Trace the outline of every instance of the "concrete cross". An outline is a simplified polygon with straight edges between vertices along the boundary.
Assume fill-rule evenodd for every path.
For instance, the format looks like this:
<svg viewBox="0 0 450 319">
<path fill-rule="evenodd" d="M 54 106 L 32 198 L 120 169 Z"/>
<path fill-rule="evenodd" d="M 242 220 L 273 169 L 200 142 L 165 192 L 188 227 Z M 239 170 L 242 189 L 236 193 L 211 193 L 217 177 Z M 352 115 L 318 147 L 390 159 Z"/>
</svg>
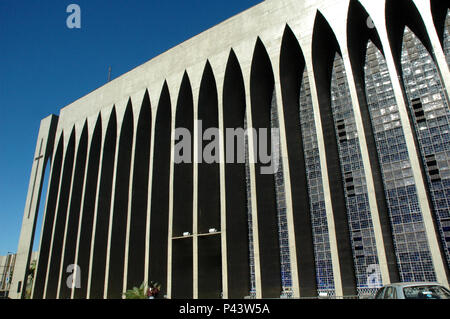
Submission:
<svg viewBox="0 0 450 319">
<path fill-rule="evenodd" d="M 35 186 L 37 177 L 38 169 L 39 171 L 40 160 L 43 159 L 44 155 L 42 153 L 41 155 L 42 149 L 43 138 L 41 140 L 39 152 L 40 155 L 33 160 L 38 163 L 36 165 L 35 173 L 32 190 L 30 203 L 29 204 L 29 208 L 28 217 L 26 218 L 30 218 L 31 209 L 33 201 Z"/>
</svg>

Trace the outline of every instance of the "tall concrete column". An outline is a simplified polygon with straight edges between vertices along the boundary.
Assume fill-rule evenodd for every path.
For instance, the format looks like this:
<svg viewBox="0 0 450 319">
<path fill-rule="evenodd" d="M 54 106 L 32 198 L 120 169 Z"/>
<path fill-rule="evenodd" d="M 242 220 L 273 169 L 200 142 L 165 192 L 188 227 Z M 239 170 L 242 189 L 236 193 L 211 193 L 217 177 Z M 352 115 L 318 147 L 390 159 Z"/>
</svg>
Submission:
<svg viewBox="0 0 450 319">
<path fill-rule="evenodd" d="M 173 241 L 174 231 L 173 222 L 174 200 L 173 184 L 174 180 L 174 159 L 175 149 L 174 149 L 176 120 L 178 93 L 180 88 L 179 79 L 173 75 L 170 78 L 166 79 L 168 86 L 168 91 L 172 93 L 170 93 L 170 102 L 172 106 L 171 111 L 171 129 L 172 127 L 170 142 L 170 163 L 169 182 L 170 186 L 169 191 L 169 197 L 168 236 L 167 259 L 167 296 L 169 299 L 173 298 L 173 291 L 172 287 L 173 283 L 172 276 L 173 278 Z"/>
<path fill-rule="evenodd" d="M 51 236 L 47 270 L 45 278 L 45 282 L 43 299 L 57 299 L 57 290 L 59 279 L 59 273 L 64 241 L 64 237 L 66 222 L 68 216 L 69 204 L 72 186 L 73 175 L 75 164 L 75 155 L 77 151 L 77 143 L 76 127 L 74 124 L 71 129 L 61 130 L 61 135 L 64 136 L 63 149 L 63 157 L 61 177 L 59 183 L 58 195 L 56 204 L 55 215 Z"/>
<path fill-rule="evenodd" d="M 81 289 L 84 293 L 84 297 L 86 297 L 85 292 L 87 291 L 86 286 L 88 275 L 89 260 L 84 257 L 88 247 L 86 243 L 88 235 L 90 245 L 90 237 L 92 233 L 92 225 L 93 217 L 91 220 L 90 215 L 93 215 L 93 210 L 88 210 L 93 207 L 92 202 L 88 203 L 92 197 L 92 193 L 96 195 L 97 178 L 98 180 L 99 157 L 98 157 L 100 146 L 98 142 L 101 138 L 101 131 L 99 127 L 101 126 L 101 120 L 100 115 L 95 114 L 87 119 L 88 130 L 87 151 L 86 158 L 85 175 L 81 198 L 81 204 L 76 241 L 74 263 L 80 267 L 80 273 L 78 275 L 80 279 L 82 287 L 78 288 L 74 286 L 71 290 L 70 299 L 81 298 L 81 293 L 77 293 L 76 289 Z M 95 180 L 95 188 L 94 190 L 92 181 Z"/>
<path fill-rule="evenodd" d="M 106 261 L 106 254 L 107 244 L 108 222 L 106 225 L 102 225 L 109 217 L 110 195 L 112 184 L 112 176 L 114 173 L 114 152 L 116 152 L 117 127 L 116 120 L 116 111 L 114 106 L 103 111 L 101 116 L 102 126 L 100 157 L 100 166 L 98 172 L 98 176 L 94 209 L 94 213 L 89 261 L 88 279 L 87 286 L 86 299 L 99 298 L 104 295 L 100 291 L 104 283 L 104 272 L 102 276 L 98 269 L 102 270 L 104 264 L 103 257 Z M 108 154 L 113 149 L 112 155 Z M 103 251 L 95 251 L 100 248 Z"/>
<path fill-rule="evenodd" d="M 126 234 L 128 209 L 129 195 L 130 181 L 132 176 L 133 144 L 135 139 L 134 118 L 131 98 L 128 97 L 119 103 L 117 109 L 118 137 L 116 141 L 116 147 L 115 160 L 112 183 L 111 207 L 110 212 L 108 232 L 108 238 L 106 254 L 106 269 L 105 274 L 104 299 L 113 298 L 122 298 L 123 282 L 126 246 Z"/>
<path fill-rule="evenodd" d="M 25 294 L 27 279 L 27 274 L 30 262 L 30 258 L 32 253 L 34 235 L 38 217 L 38 213 L 41 196 L 46 164 L 53 152 L 54 140 L 58 121 L 58 117 L 51 115 L 41 121 L 40 127 L 37 139 L 35 154 L 31 171 L 31 175 L 23 217 L 21 233 L 19 238 L 19 242 L 14 272 L 10 288 L 9 297 L 15 299 L 23 298 Z"/>
</svg>

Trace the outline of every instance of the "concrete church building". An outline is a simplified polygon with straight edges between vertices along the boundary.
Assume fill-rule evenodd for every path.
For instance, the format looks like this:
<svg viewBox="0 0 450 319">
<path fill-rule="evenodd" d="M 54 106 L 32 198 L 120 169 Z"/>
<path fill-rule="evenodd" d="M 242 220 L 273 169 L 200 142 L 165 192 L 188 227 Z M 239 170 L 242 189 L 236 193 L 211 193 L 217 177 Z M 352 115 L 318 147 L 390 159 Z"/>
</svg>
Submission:
<svg viewBox="0 0 450 319">
<path fill-rule="evenodd" d="M 267 0 L 183 43 L 114 80 L 41 121 L 32 168 L 10 297 L 23 298 L 40 199 L 45 205 L 37 268 L 31 298 L 122 298 L 123 291 L 151 280 L 162 283 L 162 294 L 168 298 L 296 298 L 324 296 L 335 298 L 368 294 L 385 283 L 404 281 L 436 281 L 448 286 L 450 257 L 450 71 L 449 2 L 440 0 Z M 280 141 L 270 141 L 281 153 L 280 169 L 274 174 L 261 174 L 264 163 L 251 152 L 257 138 L 251 133 L 246 139 L 247 154 L 245 163 L 226 163 L 227 135 L 220 134 L 220 163 L 196 162 L 204 141 L 198 139 L 206 129 L 217 127 L 223 133 L 226 128 L 280 128 Z M 186 128 L 193 136 L 192 162 L 175 164 L 175 128 Z M 50 170 L 47 197 L 41 198 L 45 169 Z"/>
</svg>

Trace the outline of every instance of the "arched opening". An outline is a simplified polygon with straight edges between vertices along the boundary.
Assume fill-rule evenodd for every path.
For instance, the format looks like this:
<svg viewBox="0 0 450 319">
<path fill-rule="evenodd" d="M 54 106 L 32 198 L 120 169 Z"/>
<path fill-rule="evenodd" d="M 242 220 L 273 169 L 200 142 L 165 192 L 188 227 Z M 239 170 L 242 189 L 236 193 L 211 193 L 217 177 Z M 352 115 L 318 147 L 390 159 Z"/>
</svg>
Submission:
<svg viewBox="0 0 450 319">
<path fill-rule="evenodd" d="M 69 213 L 65 238 L 65 246 L 63 250 L 63 258 L 60 281 L 59 299 L 66 299 L 70 298 L 71 292 L 71 288 L 66 285 L 67 277 L 74 274 L 71 272 L 67 273 L 68 266 L 75 263 L 75 255 L 77 236 L 79 227 L 79 220 L 83 187 L 85 177 L 85 173 L 87 150 L 88 129 L 87 122 L 85 122 L 79 141 L 77 154 L 75 163 L 75 167 L 73 179 L 71 200 L 69 207 Z"/>
<path fill-rule="evenodd" d="M 402 70 L 400 63 L 402 52 L 402 40 L 404 36 L 405 26 L 408 26 L 411 31 L 418 37 L 429 52 L 433 52 L 431 43 L 428 36 L 424 23 L 413 1 L 409 0 L 386 0 L 386 6 L 385 11 L 387 32 L 390 44 L 398 72 L 401 74 Z"/>
<path fill-rule="evenodd" d="M 312 52 L 313 58 L 313 64 L 319 102 L 320 115 L 322 124 L 322 130 L 325 146 L 325 151 L 330 191 L 335 227 L 335 231 L 343 291 L 344 295 L 357 295 L 354 263 L 352 253 L 352 245 L 347 208 L 347 199 L 343 176 L 343 168 L 341 165 L 341 153 L 338 145 L 341 141 L 346 142 L 346 137 L 341 138 L 342 132 L 338 132 L 338 127 L 345 126 L 345 122 L 337 125 L 337 121 L 342 119 L 335 119 L 332 102 L 335 97 L 332 93 L 336 94 L 336 74 L 338 71 L 340 80 L 345 80 L 345 72 L 342 61 L 339 45 L 333 32 L 325 19 L 321 13 L 317 12 L 313 36 Z M 347 99 L 346 102 L 351 109 L 351 101 Z M 344 89 L 343 93 L 348 94 L 348 87 Z M 352 140 L 353 144 L 357 145 L 355 139 Z M 331 86 L 333 82 L 335 86 Z"/>
<path fill-rule="evenodd" d="M 61 262 L 61 258 L 63 251 L 63 246 L 65 229 L 68 212 L 69 198 L 72 181 L 72 177 L 74 163 L 75 143 L 75 128 L 73 128 L 67 146 L 64 159 L 62 177 L 60 187 L 58 204 L 56 217 L 55 218 L 55 225 L 52 238 L 53 242 L 49 262 L 49 272 L 47 276 L 47 280 L 46 299 L 56 299 L 57 295 L 57 291 Z"/>
<path fill-rule="evenodd" d="M 325 200 L 323 187 L 321 166 L 316 127 L 315 123 L 308 70 L 304 70 L 300 91 L 300 123 L 303 140 L 304 155 L 306 166 L 306 170 L 308 181 L 308 188 L 310 195 L 311 222 L 314 238 L 314 243 L 316 274 L 316 279 L 318 294 L 327 294 L 329 297 L 335 295 L 334 277 L 330 247 L 330 243 L 329 232 L 325 207 Z"/>
<path fill-rule="evenodd" d="M 95 201 L 97 193 L 97 188 L 100 164 L 100 157 L 102 141 L 102 121 L 101 116 L 99 113 L 93 132 L 89 154 L 84 194 L 84 200 L 82 210 L 82 215 L 78 246 L 78 257 L 76 261 L 81 270 L 80 283 L 80 288 L 74 289 L 74 299 L 84 299 L 87 295 L 88 274 L 90 259 L 90 255 L 95 205 Z"/>
<path fill-rule="evenodd" d="M 450 111 L 446 96 L 446 91 L 441 82 L 436 64 L 427 48 L 409 26 L 405 24 L 402 45 L 401 63 L 403 86 L 406 96 L 410 120 L 414 129 L 415 141 L 419 152 L 427 188 L 427 195 L 433 211 L 435 227 L 440 235 L 441 252 L 443 259 L 447 261 L 447 270 L 450 263 L 450 241 L 445 231 L 450 224 L 448 213 L 450 209 L 450 203 L 443 199 L 442 194 L 450 191 L 450 174 L 449 167 L 450 159 L 449 148 Z M 424 244 L 420 247 L 423 252 L 423 267 L 420 275 L 414 274 L 414 281 L 425 280 L 429 281 L 436 280 L 433 265 L 427 257 L 431 254 L 429 246 Z M 418 227 L 423 233 L 422 228 Z"/>
<path fill-rule="evenodd" d="M 37 216 L 35 222 L 35 226 L 33 232 L 33 244 L 31 252 L 31 257 L 33 257 L 33 253 L 39 251 L 39 247 L 41 246 L 41 238 L 43 235 L 42 230 L 44 222 L 44 214 L 47 196 L 47 192 L 49 187 L 51 161 L 49 156 L 45 156 L 44 161 L 42 165 L 44 165 L 44 170 L 42 174 L 43 177 L 41 183 L 40 189 L 39 191 L 40 197 L 37 204 L 38 208 Z M 31 296 L 33 286 L 35 281 L 34 277 L 28 276 L 25 291 L 26 296 Z M 30 267 L 33 263 L 35 268 L 37 264 L 37 259 L 30 258 Z"/>
<path fill-rule="evenodd" d="M 436 31 L 441 42 L 441 44 L 444 49 L 444 53 L 448 56 L 448 42 L 450 41 L 449 36 L 450 14 L 450 5 L 446 1 L 438 0 L 430 0 L 431 10 Z M 449 61 L 447 58 L 447 62 L 449 63 Z"/>
<path fill-rule="evenodd" d="M 268 165 L 262 162 L 262 158 L 259 155 L 255 162 L 255 173 L 257 204 L 258 224 L 258 233 L 259 247 L 256 247 L 259 251 L 261 275 L 262 298 L 278 298 L 282 292 L 281 281 L 280 250 L 280 245 L 278 235 L 278 225 L 277 202 L 275 187 L 275 178 L 274 174 L 265 174 L 262 169 Z M 251 106 L 252 124 L 257 133 L 258 138 L 254 140 L 254 143 L 258 142 L 260 152 L 262 144 L 268 152 L 272 147 L 272 143 L 276 143 L 279 141 L 272 141 L 271 133 L 272 123 L 272 109 L 273 103 L 276 103 L 274 91 L 274 77 L 270 59 L 264 46 L 261 40 L 258 37 L 255 47 L 252 61 L 250 85 Z M 268 139 L 263 139 L 264 135 L 264 131 Z"/>
<path fill-rule="evenodd" d="M 40 197 L 38 201 L 38 216 L 36 221 L 32 250 L 32 252 L 38 251 L 40 244 L 40 236 L 43 223 L 43 215 L 45 207 L 46 201 L 47 195 L 46 197 L 47 192 L 50 174 L 50 169 L 51 163 L 49 158 L 45 158 L 43 164 L 44 166 L 42 184 L 40 187 Z"/>
<path fill-rule="evenodd" d="M 193 223 L 193 133 L 194 124 L 193 99 L 191 84 L 187 72 L 185 72 L 181 84 L 177 102 L 176 117 L 176 134 L 181 133 L 182 135 L 176 136 L 175 147 L 173 193 L 173 218 L 172 267 L 172 298 L 192 298 L 193 294 L 193 243 L 192 239 Z"/>
<path fill-rule="evenodd" d="M 61 174 L 63 152 L 64 140 L 63 134 L 62 133 L 53 156 L 51 178 L 48 193 L 47 203 L 45 215 L 43 223 L 42 233 L 40 247 L 39 256 L 37 264 L 33 294 L 32 299 L 42 299 L 46 280 L 52 234 L 56 208 L 56 204 L 58 196 L 59 183 Z"/>
<path fill-rule="evenodd" d="M 162 89 L 158 105 L 155 124 L 153 162 L 152 193 L 150 220 L 149 262 L 149 280 L 161 283 L 161 288 L 160 295 L 163 296 L 167 293 L 167 273 L 169 213 L 170 169 L 172 121 L 172 110 L 169 90 L 166 81 Z"/>
<path fill-rule="evenodd" d="M 410 254 L 420 255 L 419 240 L 413 240 L 406 247 L 405 240 L 406 236 L 417 236 L 417 234 L 409 232 L 411 221 L 420 222 L 422 218 L 416 189 L 404 135 L 400 121 L 400 117 L 388 71 L 387 65 L 382 52 L 369 40 L 367 47 L 367 51 L 365 67 L 365 76 L 367 104 L 372 122 L 384 184 L 396 250 L 399 272 L 399 281 L 410 281 L 416 271 L 421 268 L 423 261 L 416 258 L 411 258 Z"/>
<path fill-rule="evenodd" d="M 227 240 L 228 294 L 229 299 L 241 299 L 249 295 L 250 285 L 249 247 L 248 243 L 249 239 L 247 208 L 246 175 L 245 166 L 245 158 L 243 162 L 241 152 L 245 145 L 240 144 L 243 140 L 244 121 L 246 109 L 245 92 L 244 80 L 239 62 L 233 50 L 231 50 L 229 55 L 225 73 L 223 88 L 223 120 L 225 148 L 225 156 L 226 160 L 225 171 L 226 210 Z M 241 135 L 234 136 L 229 133 L 233 132 L 237 132 L 242 129 Z"/>
<path fill-rule="evenodd" d="M 219 168 L 218 103 L 217 89 L 214 75 L 209 60 L 205 66 L 200 86 L 198 108 L 198 119 L 201 126 L 198 133 L 202 136 L 200 144 L 199 157 L 201 160 L 198 166 L 198 232 L 200 236 L 198 239 L 198 271 L 199 277 L 198 281 L 199 290 L 198 295 L 200 299 L 211 298 L 220 298 L 222 289 L 222 268 L 221 245 L 221 235 L 217 232 L 209 233 L 209 229 L 215 229 L 220 232 L 221 228 L 220 215 L 220 183 Z"/>
<path fill-rule="evenodd" d="M 94 240 L 90 273 L 91 273 L 90 284 L 90 290 L 88 296 L 91 299 L 102 299 L 104 290 L 106 266 L 106 256 L 108 241 L 108 233 L 110 213 L 112 189 L 112 184 L 114 169 L 114 164 L 116 148 L 117 130 L 117 120 L 115 107 L 113 107 L 107 128 L 103 148 L 103 153 L 101 163 L 99 193 L 97 199 L 97 209 L 93 241 Z"/>
<path fill-rule="evenodd" d="M 129 245 L 127 279 L 127 289 L 140 286 L 144 280 L 145 274 L 145 259 L 147 214 L 149 171 L 152 122 L 152 114 L 149 93 L 146 91 L 143 99 L 139 116 L 136 137 L 133 177 L 133 186 L 131 202 Z"/>
<path fill-rule="evenodd" d="M 289 26 L 286 26 L 283 37 L 280 56 L 280 75 L 286 135 L 291 187 L 296 249 L 297 257 L 297 268 L 299 279 L 300 296 L 310 297 L 317 296 L 317 292 L 316 273 L 314 255 L 313 229 L 311 221 L 310 202 L 310 196 L 308 192 L 308 187 L 307 172 L 305 160 L 305 153 L 301 122 L 300 103 L 300 92 L 303 81 L 305 80 L 304 73 L 306 69 L 305 60 L 303 54 L 296 38 Z"/>
<path fill-rule="evenodd" d="M 118 147 L 118 151 L 114 198 L 113 216 L 110 243 L 110 251 L 108 285 L 108 290 L 107 294 L 108 298 L 121 299 L 122 297 L 126 238 L 128 210 L 130 176 L 131 160 L 133 144 L 133 113 L 131 99 L 128 102 L 123 119 Z"/>
<path fill-rule="evenodd" d="M 383 171 L 386 167 L 379 163 L 385 149 L 379 138 L 378 131 L 374 130 L 373 116 L 376 109 L 381 105 L 375 104 L 368 105 L 367 91 L 370 85 L 371 102 L 375 103 L 374 98 L 384 99 L 382 103 L 395 103 L 395 98 L 388 70 L 381 52 L 378 48 L 382 47 L 378 33 L 369 15 L 358 1 L 352 0 L 349 7 L 347 31 L 348 49 L 357 93 L 367 146 L 374 186 L 381 229 L 381 235 L 383 239 L 384 247 L 379 247 L 384 251 L 387 261 L 389 278 L 391 282 L 397 282 L 399 277 L 390 221 L 388 196 L 384 186 Z M 373 294 L 377 288 L 382 287 L 383 283 L 380 279 L 376 284 L 372 283 L 366 292 Z M 401 128 L 397 129 L 392 127 L 397 135 L 403 135 Z M 367 267 L 373 264 L 366 264 L 374 262 L 373 258 L 365 263 Z M 394 116 L 398 119 L 398 109 L 395 104 L 396 111 Z M 370 68 L 370 78 L 367 77 L 367 68 Z M 378 50 L 380 55 L 374 56 L 374 50 Z M 367 55 L 368 43 L 370 43 L 370 53 Z M 373 90 L 379 90 L 380 94 L 373 94 Z M 379 86 L 383 86 L 386 91 L 380 91 Z M 397 120 L 396 125 L 401 123 Z M 402 144 L 405 148 L 407 144 Z"/>
<path fill-rule="evenodd" d="M 43 179 L 40 193 L 41 195 L 38 203 L 39 203 L 38 215 L 36 223 L 34 236 L 33 243 L 32 252 L 38 251 L 40 246 L 41 231 L 43 226 L 44 213 L 46 202 L 47 192 L 49 185 L 51 166 L 51 162 L 49 158 L 47 158 L 44 163 Z"/>
</svg>

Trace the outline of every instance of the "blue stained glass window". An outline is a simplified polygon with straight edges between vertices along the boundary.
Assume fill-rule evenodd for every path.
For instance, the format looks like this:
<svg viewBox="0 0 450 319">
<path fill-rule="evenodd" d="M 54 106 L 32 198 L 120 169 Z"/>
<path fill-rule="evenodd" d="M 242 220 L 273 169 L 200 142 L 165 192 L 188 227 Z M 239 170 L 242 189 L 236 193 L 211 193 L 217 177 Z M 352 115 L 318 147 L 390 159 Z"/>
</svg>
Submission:
<svg viewBox="0 0 450 319">
<path fill-rule="evenodd" d="M 378 152 L 389 214 L 393 227 L 394 244 L 401 280 L 408 281 L 416 275 L 422 280 L 433 280 L 434 276 L 428 276 L 426 272 L 422 270 L 419 274 L 414 274 L 413 268 L 417 268 L 425 263 L 427 269 L 432 269 L 432 264 L 428 262 L 429 250 L 427 245 L 421 247 L 415 239 L 417 232 L 423 229 L 423 219 L 419 208 L 417 195 L 403 131 L 401 125 L 398 108 L 395 100 L 387 65 L 383 55 L 373 42 L 368 42 L 365 69 L 366 97 L 370 116 L 375 135 L 377 136 L 376 145 Z M 424 259 L 416 258 L 423 252 Z M 410 245 L 404 244 L 406 237 Z"/>
<path fill-rule="evenodd" d="M 369 245 L 362 245 L 355 243 L 354 236 L 358 237 L 362 236 L 364 242 L 375 243 L 375 237 L 371 220 L 370 208 L 364 170 L 359 142 L 353 110 L 353 106 L 347 81 L 345 67 L 341 56 L 336 53 L 333 66 L 331 85 L 331 102 L 332 114 L 335 126 L 340 161 L 342 169 L 342 176 L 344 183 L 344 188 L 353 253 L 355 268 L 355 273 L 358 293 L 366 293 L 369 286 L 367 272 L 371 264 L 378 264 L 378 257 L 375 250 Z M 355 207 L 357 214 L 351 214 L 352 203 L 356 203 Z"/>
<path fill-rule="evenodd" d="M 311 163 L 311 165 L 307 165 L 308 189 L 310 196 L 311 216 L 311 220 L 313 228 L 313 235 L 315 255 L 316 271 L 317 277 L 318 293 L 326 293 L 329 295 L 335 295 L 334 278 L 332 268 L 331 255 L 329 241 L 328 228 L 325 207 L 319 151 L 316 134 L 316 131 L 308 74 L 305 68 L 300 93 L 300 120 L 305 158 L 305 163 Z"/>
<path fill-rule="evenodd" d="M 450 244 L 445 238 L 445 233 L 442 226 L 448 217 L 447 213 L 450 209 L 450 204 L 446 201 L 440 200 L 439 196 L 443 190 L 449 190 L 450 174 L 450 160 L 449 143 L 444 143 L 445 135 L 449 133 L 448 128 L 450 121 L 450 111 L 444 91 L 436 65 L 432 57 L 419 39 L 407 26 L 404 31 L 401 64 L 403 72 L 403 81 L 407 98 L 409 112 L 416 134 L 421 158 L 428 184 L 428 188 L 432 203 L 433 213 L 446 255 L 447 263 L 450 264 L 450 255 L 448 251 Z M 417 90 L 418 86 L 422 90 Z"/>
</svg>

